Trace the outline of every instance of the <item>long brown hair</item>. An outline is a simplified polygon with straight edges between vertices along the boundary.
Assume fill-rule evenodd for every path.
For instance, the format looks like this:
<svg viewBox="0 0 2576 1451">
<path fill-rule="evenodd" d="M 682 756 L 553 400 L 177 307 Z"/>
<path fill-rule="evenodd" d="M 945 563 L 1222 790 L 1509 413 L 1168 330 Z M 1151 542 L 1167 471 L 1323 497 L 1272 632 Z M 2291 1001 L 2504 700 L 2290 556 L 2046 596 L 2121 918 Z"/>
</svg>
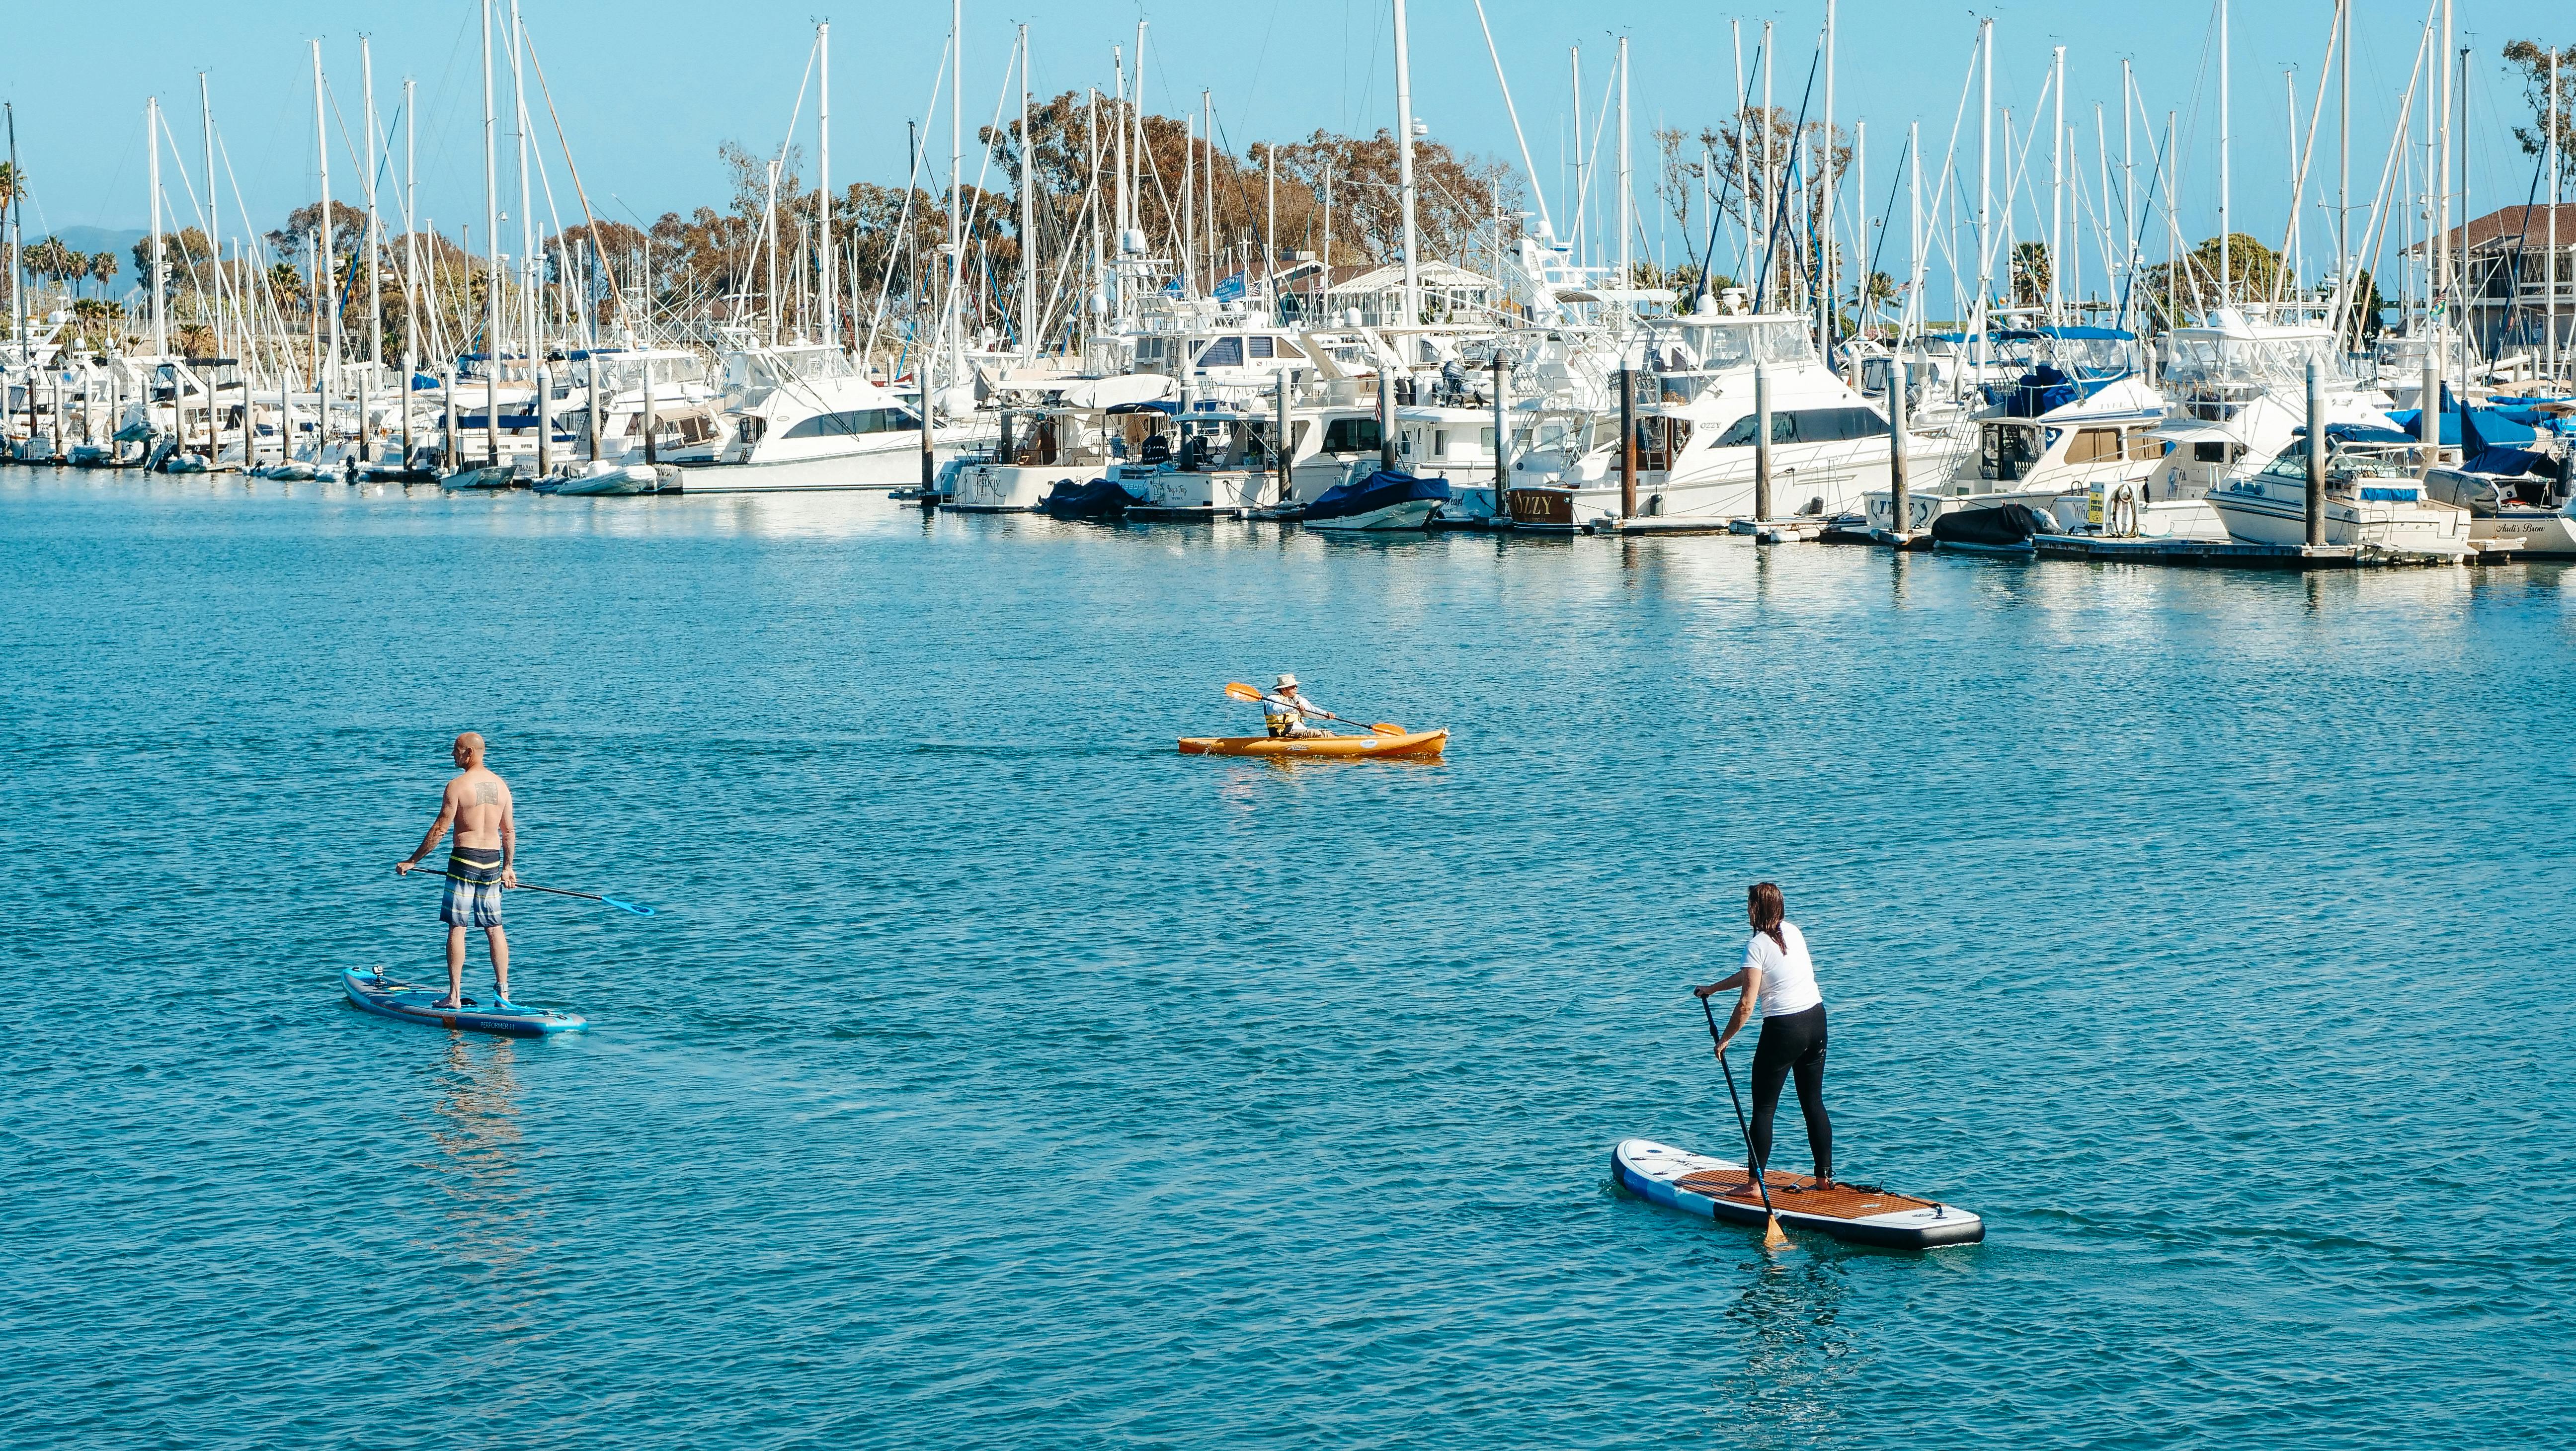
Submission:
<svg viewBox="0 0 2576 1451">
<path fill-rule="evenodd" d="M 1785 953 L 1787 945 L 1782 926 L 1785 916 L 1785 902 L 1781 890 L 1775 883 L 1764 881 L 1752 885 L 1748 893 L 1748 915 L 1755 930 L 1768 934 Z"/>
</svg>

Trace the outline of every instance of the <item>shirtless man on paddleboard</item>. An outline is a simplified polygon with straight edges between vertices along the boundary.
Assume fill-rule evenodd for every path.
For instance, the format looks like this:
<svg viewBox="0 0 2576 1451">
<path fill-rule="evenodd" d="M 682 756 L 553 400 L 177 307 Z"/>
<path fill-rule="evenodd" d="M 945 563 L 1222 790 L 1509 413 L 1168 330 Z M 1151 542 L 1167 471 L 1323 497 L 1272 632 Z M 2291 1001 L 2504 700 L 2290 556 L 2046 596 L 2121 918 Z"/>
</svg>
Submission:
<svg viewBox="0 0 2576 1451">
<path fill-rule="evenodd" d="M 513 796 L 507 783 L 485 765 L 485 742 L 477 732 L 457 736 L 451 751 L 460 772 L 445 787 L 439 812 L 417 849 L 394 869 L 406 875 L 453 829 L 453 841 L 440 917 L 447 926 L 448 995 L 434 1006 L 450 1010 L 463 1005 L 461 990 L 468 926 L 485 928 L 495 977 L 496 1007 L 513 1008 L 508 997 L 508 950 L 500 912 L 500 893 L 517 884 L 514 866 L 516 843 Z"/>
</svg>

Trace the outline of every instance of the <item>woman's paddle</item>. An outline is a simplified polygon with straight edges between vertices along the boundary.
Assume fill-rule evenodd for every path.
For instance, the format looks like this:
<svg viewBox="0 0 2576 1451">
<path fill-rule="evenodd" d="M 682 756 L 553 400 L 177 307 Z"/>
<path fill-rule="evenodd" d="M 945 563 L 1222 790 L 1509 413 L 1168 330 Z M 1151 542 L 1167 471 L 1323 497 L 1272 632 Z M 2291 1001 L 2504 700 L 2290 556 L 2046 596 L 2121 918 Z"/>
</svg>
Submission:
<svg viewBox="0 0 2576 1451">
<path fill-rule="evenodd" d="M 601 894 L 588 893 L 520 883 L 516 889 L 597 901 L 622 911 L 645 917 L 656 916 L 656 910 L 649 906 L 637 904 Z M 444 872 L 423 872 L 424 876 L 443 879 L 452 875 Z"/>
<path fill-rule="evenodd" d="M 1791 1244 L 1780 1227 L 1776 1210 L 1772 1207 L 1767 1188 L 1767 1175 L 1756 1159 L 1744 1110 L 1732 1076 L 1731 1067 L 1723 1057 L 1723 1040 L 1708 999 L 1701 997 L 1713 1041 L 1718 1045 L 1717 1055 L 1726 1078 L 1747 1151 L 1749 1174 L 1755 1181 L 1768 1217 L 1764 1243 L 1766 1249 L 1786 1248 Z"/>
<path fill-rule="evenodd" d="M 1259 703 L 1268 697 L 1254 686 L 1240 682 L 1229 682 L 1224 687 L 1224 694 L 1230 699 L 1251 703 Z M 1409 734 L 1404 727 L 1392 723 L 1380 722 L 1369 724 L 1366 728 L 1378 735 L 1397 736 Z M 1319 709 L 1314 714 L 1347 724 L 1358 724 Z"/>
</svg>

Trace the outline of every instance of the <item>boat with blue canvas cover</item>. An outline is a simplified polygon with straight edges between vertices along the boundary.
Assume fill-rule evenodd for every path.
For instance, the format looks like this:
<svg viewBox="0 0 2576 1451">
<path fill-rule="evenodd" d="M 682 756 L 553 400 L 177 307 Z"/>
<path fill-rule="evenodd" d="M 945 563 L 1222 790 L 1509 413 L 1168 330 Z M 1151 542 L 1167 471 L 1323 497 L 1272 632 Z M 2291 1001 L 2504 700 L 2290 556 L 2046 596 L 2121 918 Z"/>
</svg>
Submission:
<svg viewBox="0 0 2576 1451">
<path fill-rule="evenodd" d="M 1302 522 L 1311 529 L 1363 531 L 1395 531 L 1423 529 L 1435 511 L 1454 498 L 1446 480 L 1421 477 L 1393 470 L 1379 469 L 1331 489 L 1304 507 Z"/>
</svg>

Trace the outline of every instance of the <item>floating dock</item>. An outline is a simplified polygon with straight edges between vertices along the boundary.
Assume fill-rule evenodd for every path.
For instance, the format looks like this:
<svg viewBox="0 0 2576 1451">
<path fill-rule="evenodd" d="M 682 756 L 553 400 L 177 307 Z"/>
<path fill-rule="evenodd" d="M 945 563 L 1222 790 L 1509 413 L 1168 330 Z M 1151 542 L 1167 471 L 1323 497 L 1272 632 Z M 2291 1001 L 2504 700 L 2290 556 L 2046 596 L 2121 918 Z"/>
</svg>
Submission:
<svg viewBox="0 0 2576 1451">
<path fill-rule="evenodd" d="M 2036 535 L 2031 543 L 2036 556 L 2184 567 L 2258 569 L 2301 571 L 2397 566 L 2432 566 L 2459 562 L 2450 556 L 2392 551 L 2371 546 L 2273 545 L 2177 538 L 2098 538 L 2089 535 Z"/>
</svg>

